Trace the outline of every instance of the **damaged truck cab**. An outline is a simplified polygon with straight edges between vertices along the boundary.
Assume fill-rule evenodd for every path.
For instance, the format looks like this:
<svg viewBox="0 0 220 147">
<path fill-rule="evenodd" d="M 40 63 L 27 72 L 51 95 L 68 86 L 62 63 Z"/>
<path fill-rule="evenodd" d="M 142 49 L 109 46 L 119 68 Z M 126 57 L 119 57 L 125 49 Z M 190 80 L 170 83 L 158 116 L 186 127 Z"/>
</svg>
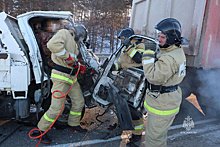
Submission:
<svg viewBox="0 0 220 147">
<path fill-rule="evenodd" d="M 9 119 L 11 118 L 16 119 L 25 118 L 29 116 L 31 103 L 35 104 L 42 103 L 42 101 L 50 96 L 50 88 L 48 72 L 44 71 L 46 64 L 43 58 L 43 53 L 42 53 L 40 44 L 37 37 L 37 30 L 35 29 L 40 29 L 41 22 L 46 19 L 54 20 L 63 19 L 67 19 L 73 22 L 73 17 L 72 13 L 68 12 L 56 11 L 33 11 L 20 15 L 16 18 L 9 15 L 4 12 L 0 13 L 0 79 L 0 119 Z M 37 25 L 39 28 L 34 27 Z M 45 96 L 42 98 L 41 96 Z"/>
</svg>

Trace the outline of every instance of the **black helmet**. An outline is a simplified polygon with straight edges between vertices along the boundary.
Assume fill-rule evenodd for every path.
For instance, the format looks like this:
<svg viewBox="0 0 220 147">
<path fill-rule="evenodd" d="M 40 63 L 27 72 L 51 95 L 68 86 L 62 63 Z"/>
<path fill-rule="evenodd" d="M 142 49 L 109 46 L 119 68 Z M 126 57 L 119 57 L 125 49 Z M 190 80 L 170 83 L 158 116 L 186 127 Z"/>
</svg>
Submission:
<svg viewBox="0 0 220 147">
<path fill-rule="evenodd" d="M 78 42 L 79 40 L 83 41 L 87 39 L 87 31 L 84 25 L 76 23 L 74 24 L 75 32 L 75 41 Z"/>
<path fill-rule="evenodd" d="M 126 29 L 122 29 L 118 35 L 119 40 L 122 35 L 124 37 L 127 38 L 131 36 L 134 35 L 134 30 L 131 28 L 124 28 Z"/>
<path fill-rule="evenodd" d="M 155 27 L 155 29 L 159 30 L 160 31 L 165 35 L 166 35 L 167 39 L 166 42 L 166 46 L 169 46 L 174 45 L 174 44 L 179 46 L 181 42 L 181 25 L 178 20 L 177 20 L 173 18 L 167 18 L 163 20 L 158 23 Z"/>
</svg>

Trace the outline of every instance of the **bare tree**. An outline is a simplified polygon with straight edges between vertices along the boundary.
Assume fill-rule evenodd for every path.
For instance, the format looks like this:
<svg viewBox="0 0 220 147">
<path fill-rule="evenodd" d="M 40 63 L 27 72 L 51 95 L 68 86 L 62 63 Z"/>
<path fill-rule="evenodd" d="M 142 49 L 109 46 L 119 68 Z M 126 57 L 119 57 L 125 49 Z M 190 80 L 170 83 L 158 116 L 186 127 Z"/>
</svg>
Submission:
<svg viewBox="0 0 220 147">
<path fill-rule="evenodd" d="M 83 23 L 86 27 L 88 29 L 90 41 L 92 49 L 96 52 L 103 52 L 103 49 L 109 49 L 110 52 L 114 51 L 119 42 L 118 43 L 117 36 L 118 32 L 123 28 L 128 26 L 129 16 L 129 10 L 132 4 L 132 0 L 107 0 L 109 1 L 103 0 L 66 0 L 62 1 L 48 0 L 0 0 L 0 9 L 11 15 L 15 17 L 20 14 L 31 11 L 70 11 L 73 13 L 75 22 Z"/>
</svg>

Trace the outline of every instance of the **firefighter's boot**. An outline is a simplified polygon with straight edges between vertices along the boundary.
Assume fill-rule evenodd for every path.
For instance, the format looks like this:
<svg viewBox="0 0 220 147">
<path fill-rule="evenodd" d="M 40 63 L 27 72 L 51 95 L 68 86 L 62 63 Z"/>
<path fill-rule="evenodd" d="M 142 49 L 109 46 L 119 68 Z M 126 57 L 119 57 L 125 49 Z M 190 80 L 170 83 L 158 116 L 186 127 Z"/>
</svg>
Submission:
<svg viewBox="0 0 220 147">
<path fill-rule="evenodd" d="M 70 130 L 74 132 L 83 133 L 87 133 L 89 131 L 86 129 L 81 128 L 81 126 L 69 126 Z"/>
<path fill-rule="evenodd" d="M 41 142 L 47 144 L 51 143 L 51 139 L 46 135 L 48 134 L 44 134 L 42 137 Z M 40 132 L 36 130 L 37 131 L 33 131 L 31 136 L 34 137 L 40 136 L 41 134 Z M 44 133 L 42 130 L 42 134 Z M 38 139 L 40 139 L 39 137 Z"/>
<path fill-rule="evenodd" d="M 140 140 L 140 139 L 142 135 L 136 135 L 132 134 L 131 138 L 128 140 L 133 143 L 134 143 Z"/>
</svg>

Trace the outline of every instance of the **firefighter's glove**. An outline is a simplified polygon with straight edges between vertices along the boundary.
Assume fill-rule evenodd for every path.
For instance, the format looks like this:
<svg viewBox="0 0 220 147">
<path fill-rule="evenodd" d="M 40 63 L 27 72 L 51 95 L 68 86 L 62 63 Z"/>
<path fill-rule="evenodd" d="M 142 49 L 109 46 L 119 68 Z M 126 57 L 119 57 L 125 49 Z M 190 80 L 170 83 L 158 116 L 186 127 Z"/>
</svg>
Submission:
<svg viewBox="0 0 220 147">
<path fill-rule="evenodd" d="M 156 56 L 155 55 L 155 51 L 151 50 L 152 49 L 148 49 L 143 52 L 143 57 L 151 57 L 155 58 Z"/>
<path fill-rule="evenodd" d="M 78 62 L 77 63 L 77 64 L 73 67 L 77 69 L 80 68 L 79 71 L 80 69 L 80 73 L 84 74 L 86 70 L 86 66 L 81 64 Z"/>
<path fill-rule="evenodd" d="M 74 60 L 71 56 L 70 54 L 69 56 L 65 61 L 68 66 L 76 66 L 74 64 Z"/>
<path fill-rule="evenodd" d="M 84 74 L 86 70 L 86 66 L 84 65 L 80 65 L 80 71 L 83 75 Z"/>
<path fill-rule="evenodd" d="M 155 51 L 156 52 L 157 47 L 156 43 L 150 42 L 145 42 L 145 50 L 149 50 L 147 49 Z"/>
<path fill-rule="evenodd" d="M 131 39 L 127 38 L 126 39 L 122 41 L 122 44 L 126 46 L 128 46 L 130 44 L 130 40 Z"/>
</svg>

